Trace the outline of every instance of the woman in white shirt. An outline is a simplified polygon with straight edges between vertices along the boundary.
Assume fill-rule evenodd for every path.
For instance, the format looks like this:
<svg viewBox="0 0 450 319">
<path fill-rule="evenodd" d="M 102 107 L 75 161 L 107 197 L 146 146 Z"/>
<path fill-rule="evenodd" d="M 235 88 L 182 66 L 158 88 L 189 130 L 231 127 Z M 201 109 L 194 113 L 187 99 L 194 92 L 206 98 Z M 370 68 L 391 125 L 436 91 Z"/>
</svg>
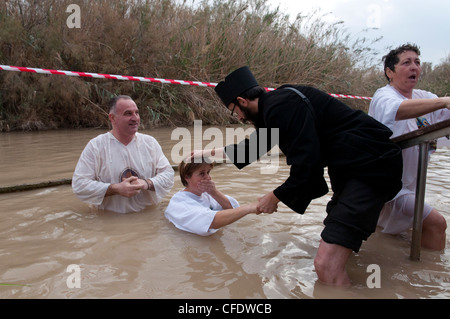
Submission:
<svg viewBox="0 0 450 319">
<path fill-rule="evenodd" d="M 438 97 L 430 92 L 414 89 L 420 77 L 421 69 L 419 56 L 421 51 L 414 45 L 406 44 L 392 51 L 383 58 L 385 75 L 390 84 L 377 90 L 374 95 L 369 108 L 369 114 L 390 128 L 393 132 L 394 137 L 413 131 L 424 125 L 434 124 L 450 118 L 450 97 Z M 380 215 L 378 225 L 382 227 L 384 233 L 398 234 L 406 231 L 412 227 L 414 215 L 415 192 L 417 175 L 418 159 L 418 146 L 403 149 L 403 187 L 396 197 L 385 205 Z M 437 210 L 425 203 L 423 217 L 422 246 L 434 250 L 440 250 L 445 248 L 446 236 L 446 220 Z"/>
<path fill-rule="evenodd" d="M 207 236 L 216 232 L 222 227 L 228 225 L 249 214 L 257 214 L 256 203 L 240 206 L 238 202 L 233 198 L 224 194 L 216 188 L 215 184 L 211 178 L 210 172 L 214 165 L 203 159 L 201 163 L 192 162 L 188 163 L 182 161 L 179 166 L 179 172 L 182 183 L 186 188 L 174 194 L 169 203 L 165 211 L 165 217 L 178 228 L 185 231 L 194 233 L 203 236 Z"/>
</svg>

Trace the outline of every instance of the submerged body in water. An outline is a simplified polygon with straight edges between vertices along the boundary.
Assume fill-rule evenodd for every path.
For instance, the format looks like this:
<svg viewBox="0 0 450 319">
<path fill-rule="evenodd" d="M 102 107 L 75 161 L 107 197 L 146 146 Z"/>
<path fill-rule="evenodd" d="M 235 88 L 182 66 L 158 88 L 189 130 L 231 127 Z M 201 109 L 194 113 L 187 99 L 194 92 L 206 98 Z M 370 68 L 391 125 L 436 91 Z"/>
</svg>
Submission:
<svg viewBox="0 0 450 319">
<path fill-rule="evenodd" d="M 304 215 L 296 214 L 284 205 L 279 205 L 278 212 L 267 216 L 250 216 L 224 228 L 207 238 L 177 230 L 164 216 L 164 210 L 174 192 L 182 188 L 177 172 L 174 187 L 158 207 L 126 215 L 92 210 L 77 199 L 68 185 L 0 195 L 0 238 L 2 242 L 0 253 L 0 283 L 5 284 L 0 291 L 0 298 L 450 298 L 450 244 L 448 239 L 446 249 L 440 252 L 422 251 L 420 262 L 410 261 L 410 233 L 399 236 L 386 235 L 378 231 L 362 244 L 361 250 L 350 258 L 347 268 L 354 286 L 344 289 L 325 286 L 317 282 L 313 262 L 319 243 L 327 203 L 331 197 L 331 193 L 311 203 Z M 0 140 L 3 150 L 0 163 L 2 173 L 1 186 L 29 183 L 70 177 L 80 153 L 89 139 L 100 132 L 94 130 L 2 134 Z M 211 174 L 222 191 L 236 198 L 241 204 L 250 203 L 285 180 L 290 170 L 281 158 L 279 170 L 269 179 L 260 173 L 264 163 L 255 163 L 241 171 L 219 164 Z M 447 147 L 432 154 L 427 176 L 426 200 L 431 203 L 450 221 L 450 202 L 448 181 L 450 177 L 450 151 Z M 170 161 L 170 148 L 179 141 L 170 141 L 171 128 L 145 132 L 157 138 Z M 72 272 L 67 270 L 69 265 L 78 265 L 80 270 L 80 288 L 69 287 Z M 378 265 L 380 289 L 376 285 L 376 270 L 369 265 Z M 244 184 L 247 192 L 241 191 Z"/>
</svg>

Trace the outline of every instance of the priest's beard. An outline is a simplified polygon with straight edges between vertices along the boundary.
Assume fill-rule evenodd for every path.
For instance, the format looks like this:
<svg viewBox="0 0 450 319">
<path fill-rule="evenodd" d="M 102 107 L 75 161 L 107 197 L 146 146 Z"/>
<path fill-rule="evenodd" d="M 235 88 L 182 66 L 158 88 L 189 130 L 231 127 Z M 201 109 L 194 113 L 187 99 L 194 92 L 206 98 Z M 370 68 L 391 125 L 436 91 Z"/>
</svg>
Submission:
<svg viewBox="0 0 450 319">
<path fill-rule="evenodd" d="M 249 109 L 245 107 L 240 107 L 241 110 L 245 118 L 244 123 L 250 122 L 251 123 L 256 127 L 257 126 L 258 114 L 257 112 L 254 112 Z"/>
</svg>

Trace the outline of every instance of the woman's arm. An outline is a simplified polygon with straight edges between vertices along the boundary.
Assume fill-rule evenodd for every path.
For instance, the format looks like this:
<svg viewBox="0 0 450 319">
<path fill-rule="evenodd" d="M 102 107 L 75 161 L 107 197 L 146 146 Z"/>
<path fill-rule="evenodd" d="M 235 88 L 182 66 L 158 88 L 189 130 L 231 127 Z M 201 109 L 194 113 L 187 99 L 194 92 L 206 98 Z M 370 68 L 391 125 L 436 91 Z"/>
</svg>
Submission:
<svg viewBox="0 0 450 319">
<path fill-rule="evenodd" d="M 439 97 L 441 98 L 427 99 L 412 99 L 404 100 L 400 105 L 396 114 L 396 121 L 408 119 L 418 117 L 435 111 L 441 109 L 445 108 L 450 109 L 450 97 Z"/>
</svg>

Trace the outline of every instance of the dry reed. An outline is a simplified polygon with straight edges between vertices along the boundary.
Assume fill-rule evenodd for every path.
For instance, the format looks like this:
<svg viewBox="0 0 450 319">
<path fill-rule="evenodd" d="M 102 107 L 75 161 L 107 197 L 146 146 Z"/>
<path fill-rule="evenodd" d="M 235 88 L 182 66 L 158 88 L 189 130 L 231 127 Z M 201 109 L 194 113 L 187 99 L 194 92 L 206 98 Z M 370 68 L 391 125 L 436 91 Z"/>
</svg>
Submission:
<svg viewBox="0 0 450 319">
<path fill-rule="evenodd" d="M 319 13 L 290 19 L 289 15 L 269 7 L 266 0 L 216 0 L 199 4 L 169 0 L 77 0 L 9 0 L 0 4 L 0 64 L 78 71 L 217 82 L 234 69 L 249 64 L 262 86 L 273 87 L 285 83 L 313 85 L 327 92 L 370 96 L 382 79 L 382 73 L 374 67 L 372 43 L 364 38 L 353 39 L 346 31 L 342 23 L 326 24 Z M 201 119 L 206 124 L 225 124 L 235 121 L 224 109 L 212 89 L 181 86 L 67 77 L 56 75 L 51 76 L 3 71 L 0 76 L 0 131 L 90 127 L 107 127 L 106 107 L 108 99 L 115 94 L 129 94 L 135 99 L 140 108 L 143 128 L 163 125 L 190 125 L 193 119 Z M 69 28 L 66 23 L 70 14 L 65 11 L 72 3 L 80 5 L 81 28 Z M 368 102 L 351 102 L 352 106 L 366 108 Z"/>
</svg>

